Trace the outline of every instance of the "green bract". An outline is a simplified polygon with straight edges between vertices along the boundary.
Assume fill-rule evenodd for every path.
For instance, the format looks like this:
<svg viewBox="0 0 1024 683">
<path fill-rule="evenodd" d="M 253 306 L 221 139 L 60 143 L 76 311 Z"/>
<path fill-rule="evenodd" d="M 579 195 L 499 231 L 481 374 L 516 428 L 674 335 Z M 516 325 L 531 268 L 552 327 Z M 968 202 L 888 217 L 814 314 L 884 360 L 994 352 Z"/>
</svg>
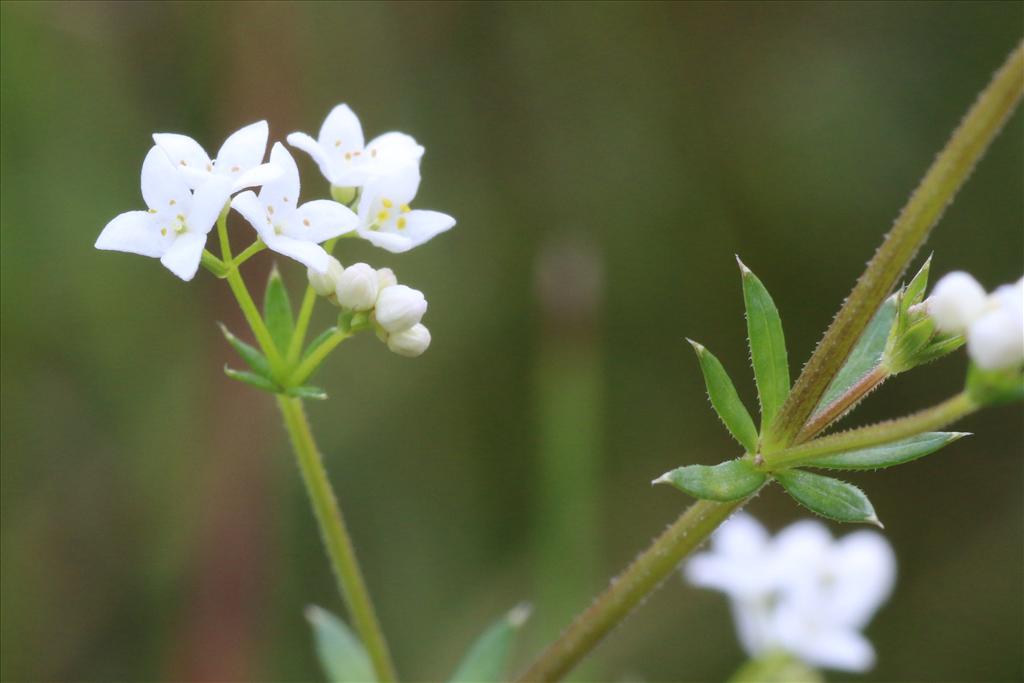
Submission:
<svg viewBox="0 0 1024 683">
<path fill-rule="evenodd" d="M 781 320 L 776 306 L 762 282 L 736 257 L 741 270 L 748 332 L 749 345 L 761 410 L 761 429 L 762 433 L 770 426 L 776 414 L 784 402 L 790 390 L 790 380 L 786 348 Z"/>
<path fill-rule="evenodd" d="M 873 470 L 905 463 L 933 453 L 945 446 L 970 434 L 961 432 L 927 432 L 910 438 L 875 447 L 849 451 L 814 459 L 805 464 L 810 467 L 841 470 Z"/>
<path fill-rule="evenodd" d="M 523 604 L 514 608 L 494 623 L 477 638 L 451 676 L 450 683 L 496 683 L 504 679 L 504 673 L 515 636 L 530 614 L 530 606 Z"/>
<path fill-rule="evenodd" d="M 713 466 L 693 465 L 678 468 L 665 474 L 652 483 L 668 483 L 695 498 L 725 502 L 740 499 L 756 491 L 767 479 L 767 475 L 756 469 L 747 459 L 741 458 Z"/>
<path fill-rule="evenodd" d="M 294 320 L 288 294 L 278 270 L 275 266 L 269 276 L 265 292 L 263 305 L 265 322 L 276 347 L 279 351 L 284 352 L 288 349 L 294 330 Z"/>
<path fill-rule="evenodd" d="M 733 384 L 720 361 L 703 346 L 692 340 L 688 340 L 696 352 L 704 377 L 709 398 L 716 412 L 732 436 L 750 453 L 757 453 L 758 432 L 751 417 L 740 399 Z"/>
<path fill-rule="evenodd" d="M 811 511 L 821 516 L 841 522 L 864 522 L 882 527 L 869 500 L 859 488 L 843 481 L 797 469 L 779 471 L 774 476 L 792 497 Z"/>
<path fill-rule="evenodd" d="M 330 683 L 372 683 L 378 680 L 374 672 L 369 656 L 357 637 L 342 620 L 324 609 L 311 605 L 306 611 L 306 617 L 313 629 L 317 656 L 322 668 Z"/>
</svg>

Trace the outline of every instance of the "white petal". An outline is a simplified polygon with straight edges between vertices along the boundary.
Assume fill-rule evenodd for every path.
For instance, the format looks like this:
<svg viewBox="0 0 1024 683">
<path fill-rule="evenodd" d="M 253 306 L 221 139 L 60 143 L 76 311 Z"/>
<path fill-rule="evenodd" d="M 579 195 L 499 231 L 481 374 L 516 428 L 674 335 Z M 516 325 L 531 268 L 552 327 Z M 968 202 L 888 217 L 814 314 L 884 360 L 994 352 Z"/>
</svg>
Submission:
<svg viewBox="0 0 1024 683">
<path fill-rule="evenodd" d="M 766 595 L 771 590 L 765 581 L 761 563 L 754 559 L 732 558 L 719 554 L 709 552 L 697 554 L 685 564 L 685 576 L 692 585 L 718 590 L 738 599 L 751 599 Z"/>
<path fill-rule="evenodd" d="M 243 189 L 260 186 L 280 178 L 283 174 L 283 170 L 278 166 L 268 163 L 261 164 L 241 174 L 235 181 L 231 188 L 231 192 L 236 192 Z"/>
<path fill-rule="evenodd" d="M 374 176 L 386 174 L 397 168 L 409 165 L 418 166 L 424 153 L 424 148 L 415 141 L 411 136 L 396 132 L 390 132 L 377 137 L 369 142 L 363 155 L 368 166 L 369 173 Z"/>
<path fill-rule="evenodd" d="M 210 231 L 216 222 L 219 215 L 225 208 L 230 198 L 231 179 L 221 176 L 211 176 L 207 181 L 195 191 L 187 218 L 187 222 L 190 231 L 206 234 Z"/>
<path fill-rule="evenodd" d="M 391 201 L 396 207 L 411 203 L 416 194 L 420 181 L 420 173 L 418 167 L 413 165 L 406 165 L 386 175 L 376 178 L 367 184 L 360 199 L 358 211 L 361 220 L 366 224 L 379 209 L 380 202 L 384 199 Z"/>
<path fill-rule="evenodd" d="M 860 633 L 855 630 L 830 630 L 811 638 L 806 638 L 790 643 L 786 643 L 786 647 L 807 663 L 823 668 L 852 672 L 866 672 L 874 666 L 875 654 L 871 643 Z"/>
<path fill-rule="evenodd" d="M 830 619 L 837 623 L 856 628 L 863 628 L 882 604 L 887 600 L 892 591 L 896 574 L 896 560 L 892 548 L 882 535 L 870 531 L 859 531 L 847 535 L 835 545 L 831 559 L 833 579 L 832 598 L 827 606 Z"/>
<path fill-rule="evenodd" d="M 741 557 L 746 558 L 759 557 L 765 550 L 768 540 L 768 534 L 764 527 L 751 515 L 744 513 L 740 513 L 735 515 L 722 524 L 712 537 L 711 544 L 715 552 L 730 557 Z"/>
<path fill-rule="evenodd" d="M 95 244 L 97 249 L 127 252 L 152 257 L 159 257 L 165 252 L 171 240 L 170 236 L 160 235 L 160 228 L 153 214 L 146 211 L 130 211 L 121 214 L 109 222 L 102 231 Z"/>
<path fill-rule="evenodd" d="M 358 219 L 354 212 L 340 203 L 330 200 L 315 200 L 303 204 L 289 223 L 288 234 L 293 237 L 318 243 L 353 231 L 358 223 Z"/>
<path fill-rule="evenodd" d="M 319 132 L 318 141 L 323 148 L 333 157 L 337 151 L 362 151 L 364 146 L 364 139 L 361 125 L 357 116 L 346 104 L 339 104 L 333 108 L 324 121 Z"/>
<path fill-rule="evenodd" d="M 772 541 L 772 551 L 771 566 L 765 568 L 774 574 L 780 582 L 795 590 L 810 590 L 818 588 L 815 581 L 828 557 L 833 540 L 825 525 L 815 520 L 801 520 L 783 529 Z"/>
<path fill-rule="evenodd" d="M 171 161 L 173 166 L 178 169 L 190 171 L 189 178 L 195 178 L 197 173 L 201 178 L 213 171 L 213 163 L 206 152 L 199 143 L 190 137 L 185 135 L 170 133 L 158 133 L 153 135 L 153 139 L 157 146 L 161 148 Z"/>
<path fill-rule="evenodd" d="M 287 135 L 287 142 L 294 147 L 306 152 L 317 164 L 321 172 L 326 179 L 333 184 L 335 184 L 333 176 L 334 175 L 332 162 L 325 149 L 315 140 L 310 136 L 304 133 L 299 132 L 295 132 Z"/>
<path fill-rule="evenodd" d="M 231 203 L 232 208 L 239 212 L 256 230 L 266 243 L 266 237 L 274 234 L 273 226 L 268 219 L 264 206 L 252 191 L 245 191 L 234 197 Z"/>
<path fill-rule="evenodd" d="M 927 302 L 928 313 L 934 318 L 938 329 L 944 332 L 960 334 L 975 320 L 984 313 L 987 303 L 987 296 L 983 287 L 968 273 L 961 271 L 954 271 L 943 276 L 936 284 Z"/>
<path fill-rule="evenodd" d="M 428 241 L 437 235 L 451 229 L 456 223 L 454 218 L 440 212 L 424 210 L 414 210 L 402 215 L 405 220 L 405 227 L 399 230 L 398 234 L 403 235 L 410 240 L 413 246 L 418 246 Z"/>
<path fill-rule="evenodd" d="M 274 220 L 282 219 L 294 211 L 297 205 L 300 189 L 299 171 L 293 157 L 280 142 L 274 144 L 270 157 L 270 163 L 279 169 L 281 173 L 279 177 L 269 182 L 264 183 L 259 193 L 260 202 L 271 210 Z"/>
<path fill-rule="evenodd" d="M 265 155 L 268 136 L 268 126 L 266 121 L 260 121 L 244 127 L 229 136 L 225 141 L 218 152 L 215 162 L 215 170 L 218 174 L 227 175 L 236 179 L 244 172 L 253 168 L 261 163 Z"/>
<path fill-rule="evenodd" d="M 296 239 L 283 235 L 278 235 L 272 232 L 262 235 L 263 240 L 269 249 L 294 259 L 314 270 L 321 272 L 326 271 L 330 264 L 330 256 L 322 247 L 314 243 Z"/>
<path fill-rule="evenodd" d="M 177 237 L 166 252 L 161 258 L 161 263 L 181 279 L 188 281 L 193 278 L 199 266 L 206 240 L 206 234 L 191 232 L 187 232 Z"/>
<path fill-rule="evenodd" d="M 730 599 L 730 606 L 740 642 L 747 654 L 752 657 L 756 657 L 768 650 L 778 646 L 777 640 L 774 636 L 771 619 L 770 603 L 765 596 L 760 599 Z"/>
<path fill-rule="evenodd" d="M 159 147 L 152 147 L 146 157 L 141 170 L 141 189 L 144 200 L 149 208 L 161 213 L 176 213 L 186 210 L 191 200 L 191 194 L 189 186 L 164 152 Z"/>
<path fill-rule="evenodd" d="M 367 230 L 359 230 L 358 234 L 361 238 L 365 239 L 375 246 L 382 248 L 391 253 L 403 253 L 410 250 L 415 246 L 411 240 L 405 236 L 390 232 Z"/>
</svg>

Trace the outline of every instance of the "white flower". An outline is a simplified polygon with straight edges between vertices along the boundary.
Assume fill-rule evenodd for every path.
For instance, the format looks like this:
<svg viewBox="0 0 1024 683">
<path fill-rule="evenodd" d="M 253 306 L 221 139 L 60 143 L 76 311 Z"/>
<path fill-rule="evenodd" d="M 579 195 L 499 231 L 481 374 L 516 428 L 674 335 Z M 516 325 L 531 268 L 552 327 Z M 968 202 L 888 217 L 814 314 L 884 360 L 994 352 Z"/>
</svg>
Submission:
<svg viewBox="0 0 1024 683">
<path fill-rule="evenodd" d="M 378 284 L 378 290 L 381 291 L 386 288 L 398 284 L 397 279 L 391 268 L 383 268 L 376 271 Z"/>
<path fill-rule="evenodd" d="M 346 310 L 361 311 L 367 311 L 373 309 L 378 295 L 378 280 L 376 271 L 370 266 L 364 263 L 357 263 L 347 267 L 337 279 L 336 290 L 336 297 L 339 305 Z"/>
<path fill-rule="evenodd" d="M 417 324 L 404 331 L 390 334 L 387 339 L 387 346 L 393 352 L 404 357 L 417 357 L 426 351 L 432 339 L 429 331 L 423 324 Z"/>
<path fill-rule="evenodd" d="M 219 180 L 206 183 L 193 193 L 165 153 L 156 147 L 152 147 L 142 164 L 141 185 L 143 198 L 149 210 L 122 213 L 107 224 L 94 245 L 99 249 L 121 251 L 160 258 L 162 264 L 183 280 L 191 280 L 199 267 L 207 236 L 224 206 L 227 183 Z"/>
<path fill-rule="evenodd" d="M 357 218 L 349 208 L 330 200 L 314 200 L 298 206 L 300 188 L 299 173 L 293 158 L 283 145 L 276 143 L 271 152 L 270 163 L 282 172 L 278 178 L 263 185 L 258 196 L 250 190 L 234 197 L 231 205 L 253 225 L 268 248 L 298 261 L 320 273 L 327 272 L 331 258 L 319 243 L 352 231 L 356 226 Z"/>
<path fill-rule="evenodd" d="M 970 324 L 984 313 L 987 303 L 987 296 L 984 289 L 969 273 L 956 271 L 943 276 L 937 283 L 927 301 L 927 311 L 934 319 L 939 330 L 947 333 L 962 334 Z"/>
<path fill-rule="evenodd" d="M 228 195 L 248 187 L 257 186 L 274 179 L 279 174 L 279 170 L 263 162 L 268 138 L 268 126 L 266 121 L 260 121 L 244 127 L 229 136 L 222 145 L 215 160 L 211 160 L 201 145 L 192 138 L 181 134 L 165 133 L 154 134 L 153 139 L 157 146 L 164 151 L 191 187 L 196 188 L 215 178 L 231 181 L 226 184 L 225 203 Z"/>
<path fill-rule="evenodd" d="M 407 330 L 420 322 L 427 309 L 427 303 L 423 293 L 404 285 L 394 285 L 381 291 L 377 299 L 375 316 L 378 323 L 383 329 L 392 334 Z"/>
<path fill-rule="evenodd" d="M 967 347 L 968 355 L 977 366 L 986 370 L 996 370 L 1014 367 L 1024 362 L 1024 318 L 1019 309 L 1015 310 L 1008 307 L 1001 306 L 988 312 L 972 323 L 967 332 Z"/>
<path fill-rule="evenodd" d="M 441 212 L 422 210 L 412 210 L 409 205 L 415 196 L 420 182 L 419 167 L 409 165 L 371 181 L 364 187 L 358 206 L 360 224 L 358 234 L 375 245 L 393 253 L 405 252 L 426 242 L 455 225 L 455 219 Z"/>
<path fill-rule="evenodd" d="M 289 144 L 304 151 L 311 156 L 333 187 L 350 187 L 361 186 L 371 179 L 407 165 L 418 165 L 425 150 L 411 136 L 395 132 L 387 133 L 373 139 L 364 148 L 364 136 L 358 117 L 346 104 L 338 104 L 329 114 L 322 125 L 316 140 L 307 134 L 299 132 L 292 133 L 286 137 Z"/>
<path fill-rule="evenodd" d="M 849 671 L 865 671 L 874 664 L 873 648 L 860 632 L 891 592 L 895 574 L 895 561 L 891 548 L 879 533 L 859 530 L 835 542 L 820 521 L 801 521 L 789 526 L 772 540 L 758 523 L 747 515 L 738 515 L 724 524 L 712 538 L 712 551 L 695 555 L 686 566 L 686 577 L 696 585 L 718 589 L 728 594 L 742 645 L 752 657 L 774 649 L 783 649 L 814 666 Z"/>
<path fill-rule="evenodd" d="M 338 279 L 344 271 L 342 264 L 335 258 L 331 255 L 327 269 L 323 272 L 317 271 L 312 268 L 307 268 L 307 276 L 312 287 L 317 294 L 321 296 L 328 296 L 334 294 L 337 284 Z"/>
</svg>

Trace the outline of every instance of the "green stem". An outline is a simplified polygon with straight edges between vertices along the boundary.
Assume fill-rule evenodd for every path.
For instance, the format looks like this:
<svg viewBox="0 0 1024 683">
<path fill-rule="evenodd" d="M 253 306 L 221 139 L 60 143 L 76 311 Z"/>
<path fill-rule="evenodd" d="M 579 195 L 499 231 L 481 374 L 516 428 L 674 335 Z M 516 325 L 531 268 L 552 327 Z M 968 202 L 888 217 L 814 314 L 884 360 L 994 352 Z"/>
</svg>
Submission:
<svg viewBox="0 0 1024 683">
<path fill-rule="evenodd" d="M 938 430 L 978 410 L 983 405 L 976 402 L 964 391 L 932 407 L 908 416 L 831 435 L 770 455 L 765 455 L 765 469 L 775 469 L 810 464 L 814 459 L 837 453 L 867 448 L 911 437 L 924 432 Z"/>
<path fill-rule="evenodd" d="M 288 379 L 289 386 L 303 383 L 333 349 L 346 339 L 353 335 L 353 331 L 344 331 L 339 329 L 338 331 L 312 351 L 296 368 Z"/>
<path fill-rule="evenodd" d="M 226 278 L 253 333 L 263 352 L 266 356 L 275 374 L 279 373 L 284 366 L 282 357 L 275 345 L 271 335 L 237 268 L 231 267 L 227 270 Z"/>
<path fill-rule="evenodd" d="M 888 295 L 945 209 L 971 172 L 1018 103 L 1024 91 L 1024 41 L 1011 54 L 973 105 L 912 195 L 809 360 L 772 425 L 766 439 L 766 451 L 778 450 L 793 442 L 831 381 L 843 364 L 871 318 Z"/>
<path fill-rule="evenodd" d="M 354 626 L 371 660 L 379 682 L 386 683 L 396 681 L 396 671 L 391 661 L 389 651 L 355 555 L 355 550 L 340 509 L 331 487 L 300 399 L 278 395 L 277 401 L 291 439 L 301 472 L 340 591 Z"/>
<path fill-rule="evenodd" d="M 259 239 L 257 239 L 238 255 L 233 259 L 232 264 L 236 268 L 253 256 L 266 248 L 265 244 Z"/>
<path fill-rule="evenodd" d="M 723 522 L 756 494 L 741 500 L 725 503 L 700 500 L 692 505 L 640 555 L 610 585 L 516 680 L 522 682 L 541 682 L 558 680 L 568 672 L 676 568 L 681 560 L 701 544 Z"/>
<path fill-rule="evenodd" d="M 293 334 L 288 348 L 285 355 L 288 363 L 292 365 L 299 359 L 310 321 L 317 295 L 311 284 L 307 285 L 297 318 Z M 332 254 L 339 237 L 326 241 L 323 246 L 327 253 Z"/>
<path fill-rule="evenodd" d="M 222 259 L 225 264 L 229 264 L 233 261 L 232 257 L 227 227 L 227 219 L 230 209 L 230 202 L 225 205 L 218 218 L 217 223 L 218 235 L 221 247 Z"/>
<path fill-rule="evenodd" d="M 201 264 L 217 277 L 222 278 L 226 277 L 227 273 L 228 267 L 224 262 L 208 250 L 204 249 L 201 259 Z"/>
<path fill-rule="evenodd" d="M 880 364 L 870 371 L 843 393 L 817 413 L 813 415 L 796 437 L 793 443 L 798 444 L 808 441 L 855 407 L 864 398 L 892 375 L 889 371 Z"/>
</svg>

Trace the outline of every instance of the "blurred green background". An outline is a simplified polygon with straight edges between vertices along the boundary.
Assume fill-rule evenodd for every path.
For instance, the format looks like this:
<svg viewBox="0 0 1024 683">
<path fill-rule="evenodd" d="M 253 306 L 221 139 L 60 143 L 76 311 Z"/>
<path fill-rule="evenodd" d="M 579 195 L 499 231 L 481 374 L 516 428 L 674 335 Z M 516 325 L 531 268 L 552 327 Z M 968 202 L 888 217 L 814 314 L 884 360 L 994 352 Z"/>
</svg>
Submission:
<svg viewBox="0 0 1024 683">
<path fill-rule="evenodd" d="M 782 312 L 794 370 L 799 368 L 913 187 L 977 92 L 1021 36 L 1022 3 L 574 4 L 2 3 L 2 92 L 2 649 L 3 681 L 307 681 L 320 679 L 302 609 L 311 602 L 342 612 L 271 397 L 227 380 L 220 368 L 231 357 L 214 321 L 245 330 L 226 286 L 204 272 L 187 285 L 150 259 L 92 249 L 102 225 L 121 211 L 142 207 L 137 175 L 153 131 L 186 132 L 212 150 L 241 125 L 266 117 L 274 140 L 296 130 L 315 132 L 332 105 L 348 101 L 370 135 L 397 129 L 414 134 L 427 147 L 418 206 L 451 212 L 459 226 L 413 253 L 397 256 L 346 241 L 340 258 L 394 267 L 401 280 L 427 292 L 434 345 L 419 361 L 397 358 L 368 334 L 331 358 L 317 380 L 333 397 L 308 408 L 400 667 L 409 680 L 441 680 L 482 626 L 520 600 L 540 601 L 515 659 L 519 666 L 689 501 L 648 481 L 678 464 L 718 462 L 736 452 L 705 400 L 699 370 L 683 336 L 695 337 L 717 352 L 752 407 L 736 252 L 770 288 Z M 897 592 L 868 629 L 880 660 L 869 676 L 830 678 L 885 681 L 1007 681 L 1024 679 L 1022 410 L 1016 406 L 991 410 L 962 423 L 974 436 L 918 464 L 849 478 L 868 489 L 901 562 Z M 724 679 L 741 658 L 724 598 L 671 580 L 600 648 L 583 679 L 667 681 Z M 970 269 L 989 287 L 1021 277 L 1024 255 L 1024 119 L 1018 111 L 933 235 L 934 273 Z M 850 424 L 915 410 L 958 390 L 966 362 L 963 353 L 896 380 L 872 396 Z M 773 530 L 803 514 L 774 489 L 750 506 Z M 307 200 L 327 190 L 307 157 L 298 154 Z M 244 271 L 258 289 L 275 258 L 263 252 Z M 305 281 L 301 267 L 278 259 L 295 296 Z M 239 221 L 231 229 L 240 243 L 252 231 Z"/>
</svg>

